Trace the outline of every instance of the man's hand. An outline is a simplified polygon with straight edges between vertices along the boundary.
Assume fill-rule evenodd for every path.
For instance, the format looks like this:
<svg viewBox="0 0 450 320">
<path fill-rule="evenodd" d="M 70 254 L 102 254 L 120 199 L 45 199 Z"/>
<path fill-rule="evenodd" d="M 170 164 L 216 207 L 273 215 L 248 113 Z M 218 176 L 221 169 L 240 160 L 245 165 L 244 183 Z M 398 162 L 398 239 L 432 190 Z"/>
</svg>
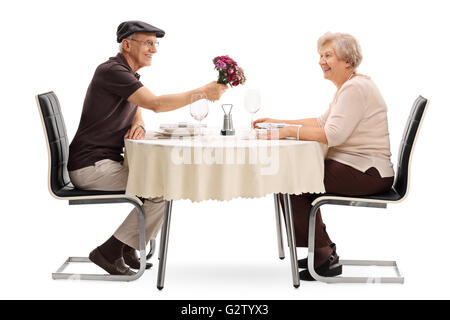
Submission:
<svg viewBox="0 0 450 320">
<path fill-rule="evenodd" d="M 219 100 L 222 95 L 227 89 L 228 88 L 226 85 L 220 84 L 214 81 L 212 81 L 206 85 L 201 88 L 201 89 L 205 94 L 206 95 L 208 100 L 213 101 Z"/>
<path fill-rule="evenodd" d="M 143 139 L 145 136 L 145 130 L 138 124 L 133 124 L 124 137 L 124 139 L 128 139 L 137 140 Z"/>
</svg>

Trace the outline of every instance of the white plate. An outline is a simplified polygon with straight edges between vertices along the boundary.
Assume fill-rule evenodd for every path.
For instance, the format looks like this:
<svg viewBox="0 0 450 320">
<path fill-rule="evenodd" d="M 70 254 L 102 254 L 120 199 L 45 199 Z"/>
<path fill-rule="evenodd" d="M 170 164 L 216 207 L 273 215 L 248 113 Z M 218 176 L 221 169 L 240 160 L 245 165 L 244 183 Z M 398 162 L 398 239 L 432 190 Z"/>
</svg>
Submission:
<svg viewBox="0 0 450 320">
<path fill-rule="evenodd" d="M 166 130 L 170 129 L 170 130 L 182 128 L 182 129 L 191 128 L 196 128 L 200 127 L 200 125 L 199 124 L 195 124 L 184 122 L 178 122 L 180 123 L 166 124 L 160 124 L 160 129 L 162 130 Z M 206 127 L 206 124 L 201 124 L 201 128 L 202 127 Z"/>
<path fill-rule="evenodd" d="M 156 134 L 162 135 L 166 137 L 175 137 L 194 136 L 200 133 L 199 132 L 195 132 L 192 130 L 188 130 L 185 128 L 182 130 L 178 128 L 177 129 L 169 130 L 163 130 L 155 131 Z"/>
<path fill-rule="evenodd" d="M 184 135 L 190 135 L 194 134 L 199 131 L 199 128 L 194 128 L 190 127 L 192 128 L 168 128 L 160 129 L 159 131 L 167 134 Z"/>
</svg>

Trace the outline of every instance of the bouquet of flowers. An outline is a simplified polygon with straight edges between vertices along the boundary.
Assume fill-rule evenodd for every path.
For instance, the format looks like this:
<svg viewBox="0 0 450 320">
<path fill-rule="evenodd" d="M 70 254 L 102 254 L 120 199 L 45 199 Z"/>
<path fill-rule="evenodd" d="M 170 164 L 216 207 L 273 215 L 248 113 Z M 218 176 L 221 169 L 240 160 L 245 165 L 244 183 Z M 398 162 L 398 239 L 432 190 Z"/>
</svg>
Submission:
<svg viewBox="0 0 450 320">
<path fill-rule="evenodd" d="M 220 56 L 213 58 L 213 62 L 215 66 L 215 69 L 219 71 L 218 83 L 228 85 L 232 87 L 238 86 L 240 84 L 244 84 L 246 80 L 243 70 L 237 64 L 234 60 L 229 57 L 230 56 L 224 55 L 226 56 Z"/>
</svg>

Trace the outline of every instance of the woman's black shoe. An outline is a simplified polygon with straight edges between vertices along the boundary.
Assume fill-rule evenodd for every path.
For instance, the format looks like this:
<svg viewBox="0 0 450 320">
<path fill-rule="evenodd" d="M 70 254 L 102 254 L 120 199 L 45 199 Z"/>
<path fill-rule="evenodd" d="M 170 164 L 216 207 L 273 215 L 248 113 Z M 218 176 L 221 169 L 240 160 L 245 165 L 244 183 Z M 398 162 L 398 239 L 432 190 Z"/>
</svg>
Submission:
<svg viewBox="0 0 450 320">
<path fill-rule="evenodd" d="M 341 274 L 342 274 L 342 267 L 343 266 L 338 263 L 338 259 L 335 255 L 331 255 L 328 260 L 321 265 L 319 267 L 315 268 L 315 272 L 319 275 L 325 277 L 330 277 L 337 276 Z M 299 273 L 300 280 L 309 281 L 315 281 L 315 280 L 310 273 L 309 270 L 304 270 Z"/>
<path fill-rule="evenodd" d="M 307 269 L 308 267 L 308 258 L 306 258 L 298 260 L 298 268 L 303 269 Z M 334 243 L 330 244 L 330 248 L 333 250 L 332 255 L 336 255 L 336 245 L 337 244 Z M 339 260 L 339 256 L 337 259 L 337 263 Z"/>
</svg>

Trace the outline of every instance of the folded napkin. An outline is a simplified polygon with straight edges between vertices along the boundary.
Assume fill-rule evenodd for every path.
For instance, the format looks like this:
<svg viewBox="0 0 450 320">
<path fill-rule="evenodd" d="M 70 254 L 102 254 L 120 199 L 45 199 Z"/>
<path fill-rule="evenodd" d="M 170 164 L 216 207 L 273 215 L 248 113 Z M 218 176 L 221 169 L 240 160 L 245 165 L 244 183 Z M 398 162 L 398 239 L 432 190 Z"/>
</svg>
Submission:
<svg viewBox="0 0 450 320">
<path fill-rule="evenodd" d="M 262 122 L 256 124 L 256 127 L 263 129 L 270 130 L 275 129 L 279 129 L 288 126 L 294 126 L 301 127 L 302 125 L 289 124 L 283 123 L 276 123 Z"/>
</svg>

